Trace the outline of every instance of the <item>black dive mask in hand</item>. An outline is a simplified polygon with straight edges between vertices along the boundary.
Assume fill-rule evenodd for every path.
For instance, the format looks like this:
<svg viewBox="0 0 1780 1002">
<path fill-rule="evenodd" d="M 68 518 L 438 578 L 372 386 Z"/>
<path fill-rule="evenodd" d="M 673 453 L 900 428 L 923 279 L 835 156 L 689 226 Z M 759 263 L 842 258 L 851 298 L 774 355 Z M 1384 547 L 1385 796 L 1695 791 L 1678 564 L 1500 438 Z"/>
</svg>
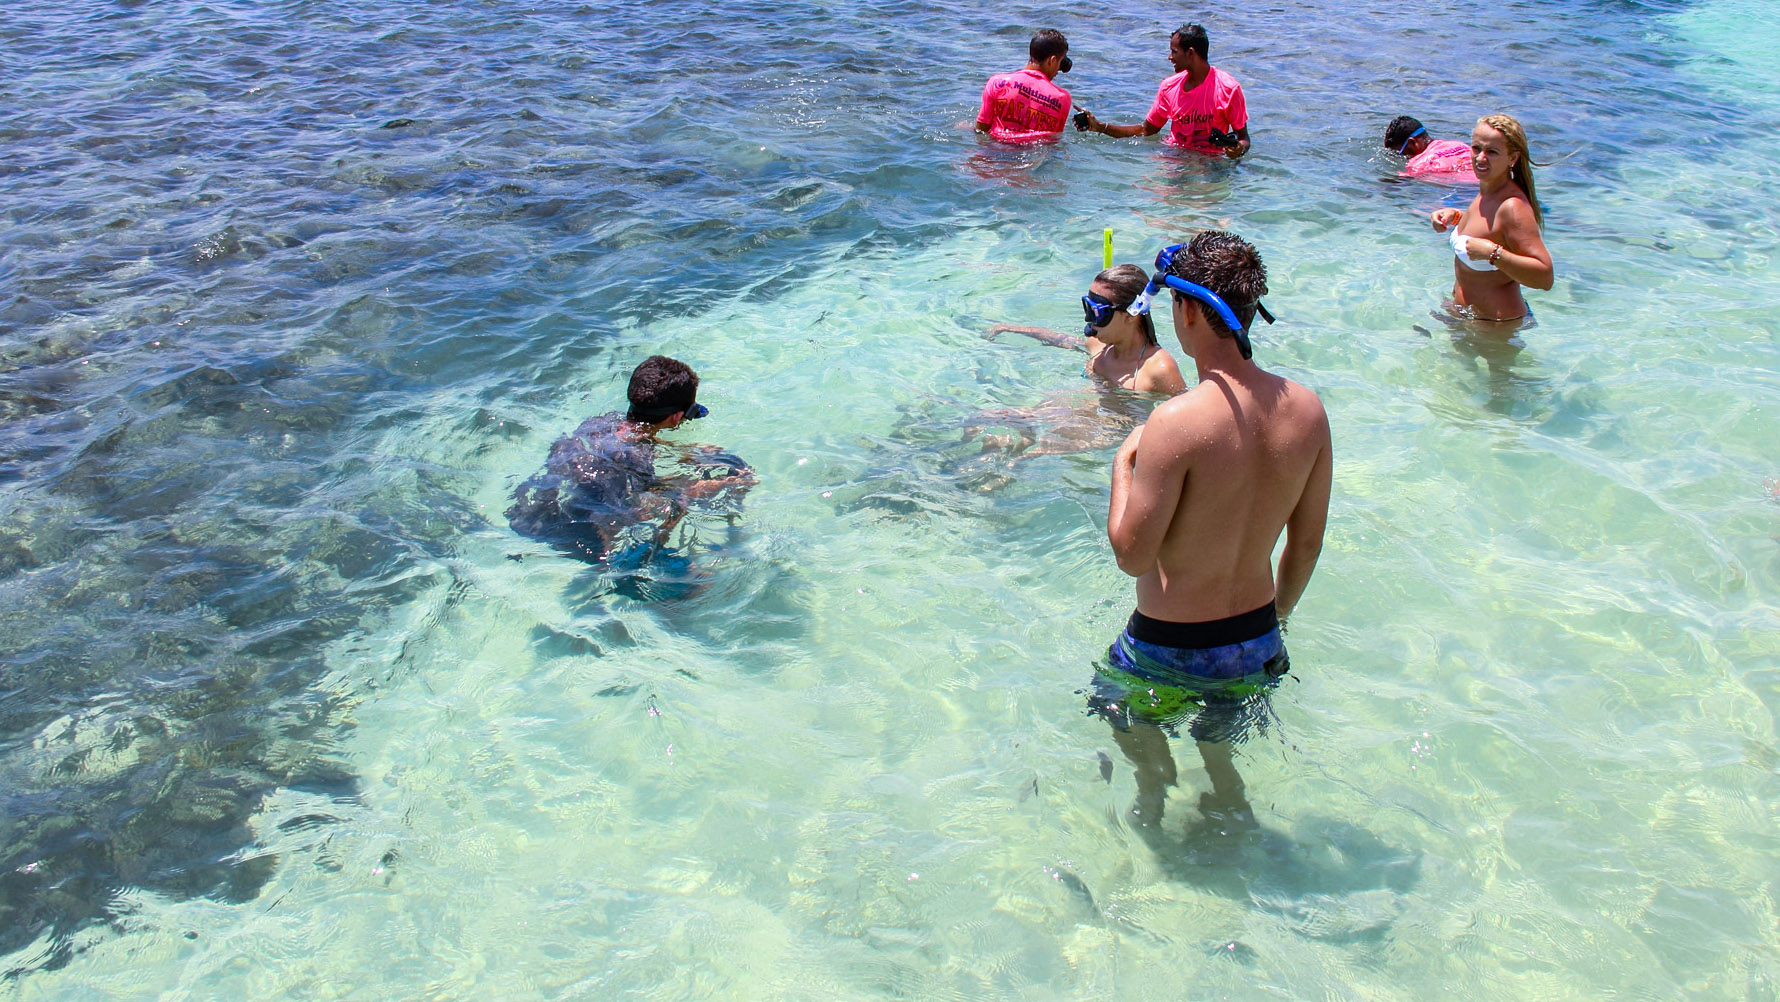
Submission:
<svg viewBox="0 0 1780 1002">
<path fill-rule="evenodd" d="M 1209 144 L 1218 147 L 1233 148 L 1240 146 L 1240 140 L 1234 132 L 1223 132 L 1215 128 L 1211 128 L 1206 139 Z"/>
</svg>

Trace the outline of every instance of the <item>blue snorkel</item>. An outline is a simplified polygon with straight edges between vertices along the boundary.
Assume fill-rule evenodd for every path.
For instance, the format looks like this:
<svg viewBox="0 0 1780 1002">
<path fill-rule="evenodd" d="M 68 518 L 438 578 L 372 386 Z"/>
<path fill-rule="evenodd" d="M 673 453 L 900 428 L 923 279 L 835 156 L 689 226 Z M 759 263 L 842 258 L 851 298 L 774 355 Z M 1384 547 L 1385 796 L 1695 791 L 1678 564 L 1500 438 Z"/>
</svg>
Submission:
<svg viewBox="0 0 1780 1002">
<path fill-rule="evenodd" d="M 1252 348 L 1246 328 L 1237 318 L 1230 306 L 1212 290 L 1168 273 L 1172 263 L 1173 256 L 1187 245 L 1175 244 L 1166 247 L 1157 254 L 1156 271 L 1143 292 L 1128 309 L 1134 316 L 1149 312 L 1154 295 L 1164 286 L 1190 297 L 1209 306 L 1233 335 L 1243 359 L 1252 359 Z M 1270 324 L 1274 323 L 1274 317 L 1258 300 L 1254 305 L 1258 314 Z"/>
</svg>

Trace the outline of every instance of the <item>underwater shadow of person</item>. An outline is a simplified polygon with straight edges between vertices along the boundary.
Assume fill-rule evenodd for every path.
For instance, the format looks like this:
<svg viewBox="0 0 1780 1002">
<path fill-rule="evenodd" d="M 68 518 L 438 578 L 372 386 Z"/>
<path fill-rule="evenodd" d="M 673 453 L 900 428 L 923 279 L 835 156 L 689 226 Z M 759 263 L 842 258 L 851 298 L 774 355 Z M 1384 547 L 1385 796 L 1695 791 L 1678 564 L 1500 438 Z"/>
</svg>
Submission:
<svg viewBox="0 0 1780 1002">
<path fill-rule="evenodd" d="M 1363 827 L 1338 819 L 1310 816 L 1301 820 L 1299 829 L 1315 835 L 1305 842 L 1256 822 L 1251 812 L 1226 808 L 1208 793 L 1201 797 L 1199 818 L 1188 821 L 1177 838 L 1158 830 L 1137 829 L 1156 854 L 1160 868 L 1169 877 L 1233 900 L 1246 901 L 1302 936 L 1338 944 L 1381 944 L 1404 909 L 1404 898 L 1420 881 L 1421 852 L 1391 845 Z"/>
</svg>

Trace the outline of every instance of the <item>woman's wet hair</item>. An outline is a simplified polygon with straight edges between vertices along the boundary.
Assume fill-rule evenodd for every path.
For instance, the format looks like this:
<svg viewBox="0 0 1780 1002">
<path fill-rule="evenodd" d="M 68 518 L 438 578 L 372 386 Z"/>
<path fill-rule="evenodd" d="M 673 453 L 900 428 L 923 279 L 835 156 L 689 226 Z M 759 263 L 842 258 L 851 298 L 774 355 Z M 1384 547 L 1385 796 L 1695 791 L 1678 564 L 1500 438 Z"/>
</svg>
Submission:
<svg viewBox="0 0 1780 1002">
<path fill-rule="evenodd" d="M 1383 145 L 1394 152 L 1400 151 L 1415 132 L 1423 127 L 1422 122 L 1411 116 L 1403 115 L 1395 118 L 1391 121 L 1384 132 Z"/>
<path fill-rule="evenodd" d="M 626 396 L 630 405 L 626 420 L 635 421 L 640 420 L 639 415 L 658 414 L 673 409 L 683 409 L 695 403 L 699 379 L 695 372 L 683 362 L 666 356 L 654 355 L 641 362 L 631 374 Z"/>
<path fill-rule="evenodd" d="M 1533 212 L 1537 224 L 1543 228 L 1542 210 L 1536 196 L 1532 169 L 1533 163 L 1524 129 L 1516 119 L 1506 114 L 1498 113 L 1479 118 L 1478 124 L 1486 126 L 1502 134 L 1507 141 L 1509 151 L 1518 155 L 1509 173 L 1510 180 L 1517 184 L 1525 194 Z"/>
<path fill-rule="evenodd" d="M 1034 33 L 1029 44 L 1029 58 L 1034 62 L 1042 62 L 1049 57 L 1067 55 L 1068 44 L 1064 35 L 1055 29 L 1043 29 Z"/>
<path fill-rule="evenodd" d="M 1203 26 L 1196 24 L 1186 24 L 1175 30 L 1173 36 L 1178 37 L 1180 46 L 1184 50 L 1189 50 L 1197 53 L 1203 59 L 1208 59 L 1209 42 L 1207 33 Z"/>
<path fill-rule="evenodd" d="M 1109 297 L 1117 308 L 1123 310 L 1129 307 L 1144 290 L 1150 278 L 1141 267 L 1131 264 L 1120 264 L 1096 274 L 1094 281 L 1114 289 L 1115 295 Z M 1152 345 L 1158 344 L 1152 317 L 1146 312 L 1140 319 L 1146 340 Z"/>
<path fill-rule="evenodd" d="M 1203 231 L 1195 236 L 1182 251 L 1175 253 L 1171 262 L 1171 272 L 1181 278 L 1209 289 L 1225 301 L 1246 330 L 1251 325 L 1256 312 L 1256 305 L 1268 291 L 1265 266 L 1257 250 L 1249 243 L 1233 233 L 1217 231 Z M 1209 305 L 1194 299 L 1195 304 L 1210 326 L 1222 336 L 1233 336 Z"/>
</svg>

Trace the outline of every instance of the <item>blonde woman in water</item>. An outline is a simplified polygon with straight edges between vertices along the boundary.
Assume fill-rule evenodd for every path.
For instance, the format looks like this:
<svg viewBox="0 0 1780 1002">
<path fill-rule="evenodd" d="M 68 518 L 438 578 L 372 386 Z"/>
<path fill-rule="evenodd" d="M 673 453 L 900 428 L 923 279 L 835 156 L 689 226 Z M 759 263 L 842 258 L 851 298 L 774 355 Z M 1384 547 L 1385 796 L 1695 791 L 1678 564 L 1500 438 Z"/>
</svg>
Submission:
<svg viewBox="0 0 1780 1002">
<path fill-rule="evenodd" d="M 1470 320 L 1511 321 L 1525 317 L 1529 311 L 1521 292 L 1522 285 L 1548 291 L 1553 286 L 1553 264 L 1541 236 L 1542 216 L 1535 194 L 1531 157 L 1522 124 L 1507 114 L 1493 114 L 1478 120 L 1471 137 L 1471 163 L 1481 188 L 1467 209 L 1440 208 L 1430 215 L 1435 232 L 1448 232 L 1455 257 L 1452 298 L 1456 311 Z"/>
</svg>

